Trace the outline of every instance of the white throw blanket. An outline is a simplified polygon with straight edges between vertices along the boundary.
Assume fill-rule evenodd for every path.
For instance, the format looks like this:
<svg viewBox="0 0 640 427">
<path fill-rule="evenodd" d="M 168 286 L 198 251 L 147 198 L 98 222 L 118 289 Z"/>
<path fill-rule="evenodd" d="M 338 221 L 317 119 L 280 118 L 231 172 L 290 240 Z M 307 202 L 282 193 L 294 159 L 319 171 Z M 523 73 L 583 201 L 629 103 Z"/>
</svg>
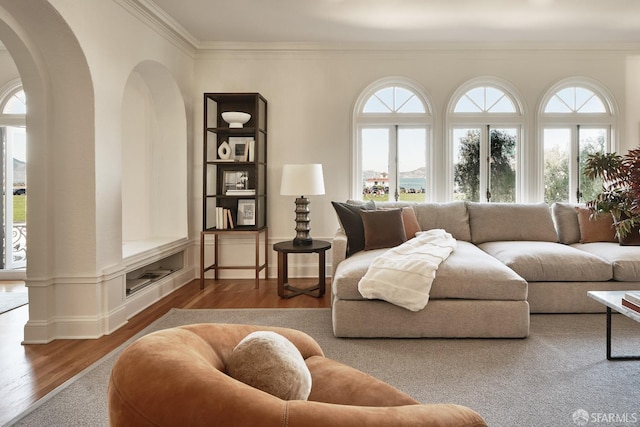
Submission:
<svg viewBox="0 0 640 427">
<path fill-rule="evenodd" d="M 453 251 L 457 247 L 456 240 L 448 233 L 440 228 L 417 233 L 415 237 L 387 251 L 374 259 L 367 272 L 359 282 L 358 288 L 363 297 L 370 299 L 381 299 L 412 311 L 419 311 L 427 305 L 430 290 L 438 267 Z"/>
</svg>

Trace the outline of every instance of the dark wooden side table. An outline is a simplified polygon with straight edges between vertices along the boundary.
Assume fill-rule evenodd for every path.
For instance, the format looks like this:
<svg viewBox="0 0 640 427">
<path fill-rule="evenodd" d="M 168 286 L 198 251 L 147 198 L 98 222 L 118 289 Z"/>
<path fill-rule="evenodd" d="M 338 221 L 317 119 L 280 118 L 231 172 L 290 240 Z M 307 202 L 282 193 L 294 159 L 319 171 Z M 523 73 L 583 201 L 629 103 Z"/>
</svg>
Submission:
<svg viewBox="0 0 640 427">
<path fill-rule="evenodd" d="M 331 243 L 326 241 L 318 240 L 313 240 L 311 245 L 299 246 L 294 245 L 292 241 L 285 241 L 274 244 L 273 247 L 274 251 L 278 252 L 278 295 L 282 298 L 290 298 L 302 294 L 304 294 L 318 298 L 322 297 L 325 293 L 325 287 L 326 275 L 325 271 L 326 251 L 331 248 Z M 318 253 L 319 257 L 318 285 L 303 289 L 292 286 L 288 282 L 288 253 L 303 253 L 307 254 L 314 253 Z"/>
</svg>

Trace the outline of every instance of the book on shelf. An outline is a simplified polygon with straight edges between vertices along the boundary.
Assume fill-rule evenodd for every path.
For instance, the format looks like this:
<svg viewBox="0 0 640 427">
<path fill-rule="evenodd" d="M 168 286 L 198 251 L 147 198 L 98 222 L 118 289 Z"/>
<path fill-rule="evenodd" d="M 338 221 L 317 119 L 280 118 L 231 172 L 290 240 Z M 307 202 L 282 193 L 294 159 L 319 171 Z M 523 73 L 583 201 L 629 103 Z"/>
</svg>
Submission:
<svg viewBox="0 0 640 427">
<path fill-rule="evenodd" d="M 632 302 L 637 305 L 640 306 L 640 291 L 627 291 L 624 296 L 624 298 L 628 301 Z"/>
<path fill-rule="evenodd" d="M 251 143 L 249 139 L 248 141 L 246 141 L 244 149 L 244 161 L 248 161 L 249 157 L 249 148 Z"/>
<path fill-rule="evenodd" d="M 230 196 L 251 196 L 255 195 L 255 189 L 230 189 L 225 192 L 225 195 Z"/>
<path fill-rule="evenodd" d="M 632 310 L 638 313 L 640 313 L 640 305 L 633 303 L 635 302 L 630 301 L 625 298 L 622 298 L 622 304 L 623 306 Z"/>
<path fill-rule="evenodd" d="M 255 140 L 251 139 L 246 142 L 245 151 L 245 161 L 252 162 L 254 161 L 254 152 Z"/>
<path fill-rule="evenodd" d="M 221 207 L 216 207 L 216 229 L 231 229 L 235 228 L 232 216 L 230 209 L 228 209 Z"/>
<path fill-rule="evenodd" d="M 216 207 L 216 217 L 215 215 L 216 221 L 216 228 L 218 229 L 222 229 L 223 222 L 222 217 L 222 212 L 224 208 L 220 207 Z"/>
<path fill-rule="evenodd" d="M 232 212 L 228 209 L 226 209 L 228 225 L 230 226 L 228 227 L 232 229 L 234 228 L 234 224 L 233 219 L 231 213 Z"/>
</svg>

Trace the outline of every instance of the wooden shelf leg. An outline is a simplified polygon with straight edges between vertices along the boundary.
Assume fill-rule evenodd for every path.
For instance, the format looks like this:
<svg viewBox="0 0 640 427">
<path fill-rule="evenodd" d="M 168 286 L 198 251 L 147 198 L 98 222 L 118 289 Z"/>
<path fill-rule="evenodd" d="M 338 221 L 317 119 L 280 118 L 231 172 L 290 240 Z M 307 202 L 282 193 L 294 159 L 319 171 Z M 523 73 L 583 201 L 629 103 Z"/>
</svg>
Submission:
<svg viewBox="0 0 640 427">
<path fill-rule="evenodd" d="M 218 234 L 214 234 L 214 279 L 218 280 L 218 271 L 219 259 L 218 261 L 219 253 L 219 245 L 218 238 L 219 238 Z"/>
<path fill-rule="evenodd" d="M 254 288 L 259 290 L 259 282 L 260 262 L 259 264 L 260 258 L 260 233 L 256 231 L 255 236 L 255 284 Z"/>
<path fill-rule="evenodd" d="M 265 266 L 265 280 L 269 278 L 268 271 L 268 264 L 269 266 L 268 259 L 268 253 L 269 255 L 268 248 L 268 228 L 265 228 L 264 245 Z"/>
<path fill-rule="evenodd" d="M 200 289 L 203 290 L 204 288 L 204 276 L 205 272 L 204 259 L 204 255 L 205 249 L 204 251 L 205 241 L 205 233 L 201 232 L 200 241 Z"/>
</svg>

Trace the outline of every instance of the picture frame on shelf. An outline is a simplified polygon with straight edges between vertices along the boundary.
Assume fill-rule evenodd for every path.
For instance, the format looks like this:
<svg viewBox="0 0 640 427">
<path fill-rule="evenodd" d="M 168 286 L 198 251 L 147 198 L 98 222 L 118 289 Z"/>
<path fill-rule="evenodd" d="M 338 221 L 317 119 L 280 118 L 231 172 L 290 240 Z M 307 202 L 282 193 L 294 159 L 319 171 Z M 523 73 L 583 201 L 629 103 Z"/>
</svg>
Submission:
<svg viewBox="0 0 640 427">
<path fill-rule="evenodd" d="M 253 153 L 253 138 L 247 137 L 230 137 L 229 140 L 229 144 L 231 148 L 231 158 L 235 161 L 252 161 Z"/>
<path fill-rule="evenodd" d="M 236 222 L 238 226 L 243 225 L 247 226 L 251 226 L 255 225 L 255 200 L 251 199 L 242 199 L 238 201 L 237 220 Z"/>
<path fill-rule="evenodd" d="M 248 182 L 249 172 L 246 170 L 224 170 L 223 173 L 224 194 L 226 195 L 229 190 L 244 190 L 248 189 Z"/>
</svg>

